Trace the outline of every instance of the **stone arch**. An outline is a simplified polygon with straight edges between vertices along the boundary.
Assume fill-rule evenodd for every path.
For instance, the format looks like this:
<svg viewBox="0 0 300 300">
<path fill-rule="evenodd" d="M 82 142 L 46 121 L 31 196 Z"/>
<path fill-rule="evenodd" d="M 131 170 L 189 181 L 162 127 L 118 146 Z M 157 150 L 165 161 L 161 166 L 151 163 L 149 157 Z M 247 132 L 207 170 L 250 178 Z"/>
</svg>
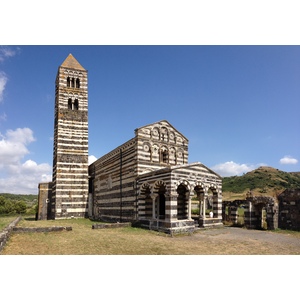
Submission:
<svg viewBox="0 0 300 300">
<path fill-rule="evenodd" d="M 166 183 L 165 182 L 161 180 L 158 180 L 154 183 L 153 188 L 153 192 L 155 195 L 155 216 L 160 219 L 165 219 L 166 215 L 166 202 L 169 197 L 169 195 Z"/>
<path fill-rule="evenodd" d="M 163 180 L 157 180 L 153 185 L 153 193 L 158 193 L 159 191 L 159 189 L 160 191 L 162 186 L 163 188 L 164 189 L 166 194 L 168 195 L 169 194 L 168 190 L 167 185 Z"/>
<path fill-rule="evenodd" d="M 191 184 L 186 180 L 179 180 L 176 184 L 176 189 L 178 189 L 179 185 L 182 185 L 186 186 L 187 189 L 190 193 L 191 189 Z"/>
<path fill-rule="evenodd" d="M 153 200 L 152 187 L 148 182 L 144 182 L 146 183 L 143 183 L 140 189 L 139 196 L 139 203 L 138 214 L 140 218 L 147 219 L 151 219 L 153 216 Z"/>
<path fill-rule="evenodd" d="M 212 217 L 217 218 L 215 217 L 220 217 L 218 216 L 219 212 L 219 203 L 218 199 L 219 199 L 218 195 L 219 193 L 218 188 L 216 184 L 211 184 L 208 186 L 207 195 L 207 207 L 209 211 L 213 213 Z M 210 193 L 211 191 L 211 195 Z"/>
<path fill-rule="evenodd" d="M 278 225 L 278 210 L 277 205 L 273 197 L 263 196 L 255 196 L 249 197 L 249 195 L 246 199 L 249 203 L 249 220 L 247 220 L 246 228 L 247 227 L 259 229 L 275 229 Z"/>
<path fill-rule="evenodd" d="M 152 195 L 152 187 L 148 182 L 144 182 L 146 183 L 143 183 L 140 189 L 139 194 L 140 195 L 145 195 L 143 194 L 148 193 L 149 190 Z"/>
<path fill-rule="evenodd" d="M 194 200 L 193 209 L 193 219 L 198 220 L 203 219 L 203 215 L 205 207 L 204 206 L 204 202 L 206 190 L 206 188 L 203 182 L 197 181 L 196 181 L 194 185 L 192 187 L 194 193 L 193 202 Z"/>
<path fill-rule="evenodd" d="M 177 218 L 178 220 L 187 219 L 191 216 L 189 216 L 189 211 L 190 207 L 189 206 L 190 188 L 190 184 L 185 180 L 181 180 L 177 186 L 177 190 L 176 188 L 177 194 Z"/>
</svg>

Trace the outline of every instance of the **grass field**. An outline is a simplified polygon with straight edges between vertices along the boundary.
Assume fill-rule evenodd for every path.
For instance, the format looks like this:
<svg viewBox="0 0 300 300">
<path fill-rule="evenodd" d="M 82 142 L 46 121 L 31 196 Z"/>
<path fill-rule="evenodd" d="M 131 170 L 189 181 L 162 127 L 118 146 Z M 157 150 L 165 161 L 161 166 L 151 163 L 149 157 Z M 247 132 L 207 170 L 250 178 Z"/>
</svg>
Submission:
<svg viewBox="0 0 300 300">
<path fill-rule="evenodd" d="M 4 229 L 7 226 L 18 217 L 16 216 L 1 216 L 0 219 L 0 231 Z"/>
<path fill-rule="evenodd" d="M 13 233 L 1 253 L 3 255 L 198 255 L 217 254 L 221 255 L 228 254 L 232 255 L 243 254 L 296 254 L 299 249 L 292 248 L 287 245 L 281 245 L 275 247 L 274 244 L 270 244 L 253 239 L 249 240 L 238 239 L 230 237 L 226 234 L 220 235 L 218 229 L 214 230 L 212 235 L 206 234 L 208 230 L 200 230 L 193 234 L 172 237 L 165 234 L 133 227 L 97 229 L 92 229 L 92 224 L 96 223 L 88 219 L 53 220 L 45 221 L 34 221 L 34 218 L 23 218 L 17 226 L 22 227 L 72 226 L 72 231 L 53 232 L 45 233 Z M 293 237 L 300 240 L 300 232 L 294 232 Z M 273 232 L 274 236 L 282 235 L 281 231 Z"/>
</svg>

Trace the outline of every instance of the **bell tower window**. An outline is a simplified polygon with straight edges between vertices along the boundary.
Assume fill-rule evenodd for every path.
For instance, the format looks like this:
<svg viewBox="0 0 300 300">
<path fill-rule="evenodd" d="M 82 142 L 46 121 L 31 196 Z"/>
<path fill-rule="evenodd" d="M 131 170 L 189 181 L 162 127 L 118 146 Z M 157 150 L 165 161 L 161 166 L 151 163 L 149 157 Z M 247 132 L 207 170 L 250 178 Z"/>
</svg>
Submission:
<svg viewBox="0 0 300 300">
<path fill-rule="evenodd" d="M 72 110 L 72 100 L 70 97 L 68 100 L 68 109 L 71 110 Z"/>
<path fill-rule="evenodd" d="M 71 110 L 78 110 L 79 108 L 79 103 L 78 99 L 72 100 L 70 97 L 68 100 L 68 109 Z"/>
<path fill-rule="evenodd" d="M 75 99 L 74 104 L 74 110 L 78 110 L 78 99 Z"/>
</svg>

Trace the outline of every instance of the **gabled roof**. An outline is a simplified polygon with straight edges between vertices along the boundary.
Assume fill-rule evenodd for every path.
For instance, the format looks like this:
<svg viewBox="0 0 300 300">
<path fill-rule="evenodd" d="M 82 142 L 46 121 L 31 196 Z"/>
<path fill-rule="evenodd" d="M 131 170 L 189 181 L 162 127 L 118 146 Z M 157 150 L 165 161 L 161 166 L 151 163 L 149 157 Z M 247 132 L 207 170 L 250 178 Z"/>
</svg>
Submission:
<svg viewBox="0 0 300 300">
<path fill-rule="evenodd" d="M 150 127 L 148 126 L 152 127 L 156 125 L 160 125 L 160 126 L 164 124 L 162 123 L 167 123 L 168 126 L 172 128 L 173 128 L 173 130 L 177 132 L 184 138 L 188 141 L 188 138 L 187 138 L 172 125 L 166 120 L 162 120 L 160 121 L 146 125 L 143 126 L 135 129 L 135 132 L 143 128 Z"/>
<path fill-rule="evenodd" d="M 63 63 L 62 63 L 61 67 L 69 68 L 74 69 L 78 69 L 82 70 L 86 71 L 85 70 L 75 58 L 75 57 L 70 53 Z"/>
<path fill-rule="evenodd" d="M 171 173 L 178 170 L 185 170 L 187 171 L 192 169 L 196 170 L 199 169 L 199 173 L 200 171 L 203 175 L 205 171 L 206 172 L 214 175 L 218 178 L 222 180 L 222 177 L 214 171 L 209 168 L 202 163 L 200 162 L 196 162 L 192 163 L 189 163 L 180 165 L 170 166 L 165 167 L 160 169 L 155 170 L 145 173 L 139 175 L 138 178 L 143 178 L 148 176 L 152 176 L 157 174 L 166 173 Z"/>
</svg>

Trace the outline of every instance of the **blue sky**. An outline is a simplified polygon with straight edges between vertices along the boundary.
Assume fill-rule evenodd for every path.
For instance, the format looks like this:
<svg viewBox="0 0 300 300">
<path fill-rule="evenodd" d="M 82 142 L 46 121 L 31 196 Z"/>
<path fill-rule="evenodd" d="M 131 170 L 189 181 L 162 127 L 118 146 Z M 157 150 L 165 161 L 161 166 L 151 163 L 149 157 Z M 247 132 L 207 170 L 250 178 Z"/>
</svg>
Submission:
<svg viewBox="0 0 300 300">
<path fill-rule="evenodd" d="M 91 156 L 99 157 L 134 136 L 134 128 L 166 119 L 189 139 L 189 162 L 200 161 L 223 175 L 241 174 L 264 164 L 286 171 L 300 171 L 299 134 L 300 69 L 299 10 L 297 1 L 223 0 L 204 1 L 192 0 L 179 1 L 155 0 L 148 1 L 130 0 L 96 1 L 87 0 L 81 4 L 57 0 L 39 6 L 35 1 L 8 1 L 1 3 L 0 35 L 0 45 L 0 192 L 22 193 L 37 193 L 38 182 L 51 180 L 53 132 L 54 94 L 55 79 L 58 67 L 70 52 L 89 71 L 89 151 Z M 224 280 L 218 283 L 222 288 L 215 290 L 215 282 L 209 279 L 215 275 L 215 268 L 211 268 L 211 263 L 220 269 L 228 267 L 228 258 L 214 257 L 199 262 L 211 274 L 205 282 L 207 295 L 212 290 L 224 299 L 228 282 Z M 156 262 L 144 258 L 141 264 L 131 261 L 124 268 L 135 272 L 126 278 L 135 278 L 135 283 L 139 284 L 135 269 L 128 266 L 141 265 L 148 270 L 157 267 Z M 181 264 L 171 256 L 167 269 L 178 273 L 178 265 L 187 265 L 185 256 Z M 263 257 L 263 263 L 267 270 L 278 272 L 278 260 L 267 260 Z M 64 269 L 78 271 L 78 256 L 75 264 L 72 257 L 68 262 L 64 256 Z M 122 279 L 120 296 L 124 297 L 132 283 Z M 180 47 L 126 47 L 117 45 L 180 45 Z M 242 261 L 251 277 L 250 267 L 257 264 L 248 257 Z M 36 262 L 26 257 L 22 262 L 29 271 Z M 99 45 L 98 47 L 50 46 L 46 45 Z M 73 278 L 64 274 L 63 281 L 73 284 Z M 194 284 L 198 284 L 198 276 L 189 276 L 187 284 L 191 285 L 190 278 L 195 278 Z M 43 266 L 49 261 L 49 268 L 54 264 L 51 260 L 43 260 Z M 103 269 L 108 257 L 98 265 Z M 96 278 L 98 285 L 99 273 L 87 279 Z M 116 257 L 111 257 L 110 266 L 115 263 Z M 237 286 L 243 286 L 245 279 L 243 275 L 242 280 Z M 111 290 L 111 281 L 104 284 Z M 189 263 L 196 264 L 194 255 Z M 282 289 L 282 296 L 286 297 L 287 291 Z M 296 291 L 289 289 L 290 295 L 294 295 Z M 189 290 L 183 289 L 185 298 Z M 185 47 L 185 45 L 199 45 L 196 47 Z M 173 292 L 167 288 L 168 297 Z M 87 261 L 83 256 L 82 267 Z M 124 256 L 117 263 L 124 263 Z M 232 264 L 240 263 L 233 258 Z M 168 261 L 163 257 L 164 266 Z"/>
<path fill-rule="evenodd" d="M 164 119 L 168 121 L 189 139 L 189 162 L 200 161 L 223 176 L 240 175 L 265 164 L 284 171 L 300 171 L 299 111 L 300 91 L 300 46 L 183 46 L 107 46 L 103 45 L 95 46 L 51 46 L 13 45 L 0 47 L 0 192 L 36 193 L 39 182 L 51 180 L 55 81 L 58 67 L 71 52 L 88 72 L 89 104 L 89 155 L 97 159 L 134 136 L 134 129 Z"/>
</svg>

